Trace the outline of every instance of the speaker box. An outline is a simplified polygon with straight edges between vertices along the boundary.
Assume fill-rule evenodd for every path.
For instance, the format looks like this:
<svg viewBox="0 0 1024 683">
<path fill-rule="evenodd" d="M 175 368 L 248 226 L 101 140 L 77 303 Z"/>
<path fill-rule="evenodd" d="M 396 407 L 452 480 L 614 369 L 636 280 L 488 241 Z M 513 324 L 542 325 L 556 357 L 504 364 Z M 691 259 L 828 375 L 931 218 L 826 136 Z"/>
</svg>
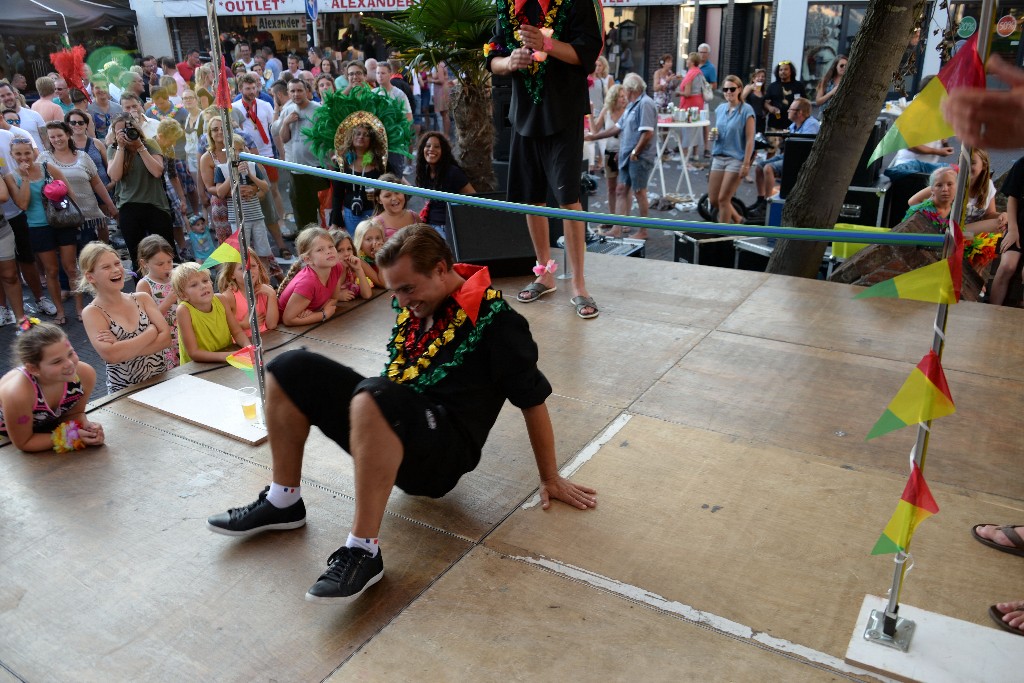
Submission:
<svg viewBox="0 0 1024 683">
<path fill-rule="evenodd" d="M 501 161 L 508 161 L 510 152 L 512 125 L 510 118 L 510 110 L 512 95 L 512 85 L 511 78 L 492 76 L 492 107 L 493 123 L 495 131 L 494 149 L 493 153 L 494 159 Z"/>
<path fill-rule="evenodd" d="M 886 219 L 885 213 L 887 193 L 874 188 L 856 187 L 851 186 L 845 196 L 839 212 L 838 222 L 869 226 L 882 227 Z"/>
<path fill-rule="evenodd" d="M 929 174 L 923 173 L 912 173 L 892 181 L 887 194 L 889 198 L 888 215 L 885 225 L 891 228 L 901 223 L 909 207 L 909 199 L 915 194 L 929 185 Z"/>
<path fill-rule="evenodd" d="M 814 139 L 813 137 L 804 138 L 798 137 L 786 139 L 784 150 L 783 166 L 780 193 L 780 197 L 785 199 L 795 186 L 801 169 L 805 164 L 810 154 Z"/>
<path fill-rule="evenodd" d="M 460 204 L 448 203 L 447 241 L 456 261 L 487 266 L 493 277 L 520 275 L 528 274 L 535 264 L 536 258 L 525 219 L 522 214 Z M 505 199 L 505 192 L 479 193 L 478 197 L 501 200 Z"/>
<path fill-rule="evenodd" d="M 851 182 L 851 186 L 859 186 L 863 187 L 872 186 L 876 184 L 881 174 L 882 157 L 878 159 L 869 166 L 867 162 L 874 150 L 887 132 L 889 127 L 889 120 L 880 118 L 875 121 L 864 150 L 859 160 Z"/>
</svg>

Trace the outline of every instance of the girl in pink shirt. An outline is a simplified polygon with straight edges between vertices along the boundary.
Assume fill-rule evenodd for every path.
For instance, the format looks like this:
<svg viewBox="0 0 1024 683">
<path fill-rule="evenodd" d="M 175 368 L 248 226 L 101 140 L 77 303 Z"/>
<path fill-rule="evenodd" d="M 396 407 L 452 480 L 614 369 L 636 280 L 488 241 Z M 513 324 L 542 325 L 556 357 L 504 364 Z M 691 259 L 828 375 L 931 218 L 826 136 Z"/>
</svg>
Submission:
<svg viewBox="0 0 1024 683">
<path fill-rule="evenodd" d="M 292 266 L 278 290 L 281 322 L 290 326 L 311 324 L 325 321 L 334 314 L 339 297 L 346 265 L 339 261 L 333 240 L 327 231 L 314 225 L 306 228 L 296 238 L 295 244 L 300 257 Z"/>
</svg>

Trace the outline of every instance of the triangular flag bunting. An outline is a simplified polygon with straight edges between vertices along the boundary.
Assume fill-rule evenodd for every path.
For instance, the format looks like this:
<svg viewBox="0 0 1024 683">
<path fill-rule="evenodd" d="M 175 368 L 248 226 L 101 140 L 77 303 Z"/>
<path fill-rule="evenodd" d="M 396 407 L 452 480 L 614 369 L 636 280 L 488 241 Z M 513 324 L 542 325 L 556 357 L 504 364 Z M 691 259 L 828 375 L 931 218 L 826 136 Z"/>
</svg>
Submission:
<svg viewBox="0 0 1024 683">
<path fill-rule="evenodd" d="M 939 509 L 916 462 L 912 466 L 912 471 L 896 509 L 872 551 L 871 555 L 887 554 L 905 551 L 918 524 L 929 516 L 938 513 Z"/>
<path fill-rule="evenodd" d="M 936 303 L 955 304 L 959 297 L 959 287 L 953 276 L 954 260 L 950 257 L 897 276 L 892 279 L 876 284 L 857 294 L 855 299 L 876 298 L 898 298 Z M 963 271 L 956 269 L 958 274 Z"/>
<path fill-rule="evenodd" d="M 239 244 L 238 232 L 236 232 L 229 237 L 213 251 L 200 267 L 200 270 L 207 269 L 225 263 L 242 263 Z"/>
<path fill-rule="evenodd" d="M 870 440 L 908 425 L 940 418 L 954 413 L 956 409 L 953 401 L 937 354 L 930 350 L 917 365 L 865 439 Z"/>
<path fill-rule="evenodd" d="M 243 371 L 251 380 L 255 380 L 255 369 L 254 371 L 255 358 L 254 347 L 249 345 L 227 356 L 226 360 L 230 365 Z"/>
<path fill-rule="evenodd" d="M 944 138 L 953 137 L 954 132 L 941 113 L 941 103 L 953 89 L 963 87 L 984 88 L 986 83 L 984 67 L 977 51 L 978 31 L 958 50 L 955 55 L 925 87 L 895 121 L 885 136 L 875 149 L 867 163 L 869 165 L 886 154 L 899 150 L 930 143 Z"/>
</svg>

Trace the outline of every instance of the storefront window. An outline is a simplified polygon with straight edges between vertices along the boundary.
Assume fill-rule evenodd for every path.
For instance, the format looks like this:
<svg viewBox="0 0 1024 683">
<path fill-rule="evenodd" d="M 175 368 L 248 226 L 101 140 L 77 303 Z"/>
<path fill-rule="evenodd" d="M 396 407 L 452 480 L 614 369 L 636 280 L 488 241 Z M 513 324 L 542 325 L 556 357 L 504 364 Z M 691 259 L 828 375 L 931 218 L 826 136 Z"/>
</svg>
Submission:
<svg viewBox="0 0 1024 683">
<path fill-rule="evenodd" d="M 604 14 L 606 31 L 610 21 L 616 24 L 616 31 L 605 55 L 608 59 L 611 67 L 611 72 L 619 82 L 627 73 L 634 72 L 640 74 L 647 82 L 652 76 L 647 71 L 647 50 L 646 43 L 648 19 L 648 9 L 644 7 L 638 8 L 604 8 Z"/>
<path fill-rule="evenodd" d="M 991 41 L 991 54 L 997 54 L 1006 60 L 1019 66 L 1024 65 L 1024 53 L 1021 48 L 1021 42 L 1022 34 L 1021 27 L 1024 22 L 1024 3 L 1000 3 L 993 21 L 998 23 L 992 28 Z M 980 15 L 980 3 L 953 4 L 953 16 L 958 26 L 963 26 L 965 17 L 969 18 L 967 24 L 972 23 L 976 26 Z M 999 20 L 1005 17 L 1013 17 L 1017 23 L 1012 32 L 1008 33 L 1007 27 L 998 25 Z M 957 35 L 958 41 L 971 37 L 966 31 L 962 31 Z M 937 14 L 937 18 L 944 18 L 943 14 Z"/>
<path fill-rule="evenodd" d="M 772 45 L 772 38 L 770 30 L 771 5 L 751 5 L 745 8 L 737 5 L 736 10 L 737 14 L 734 21 L 738 22 L 742 20 L 740 42 L 738 46 L 740 60 L 739 64 L 740 68 L 738 75 L 746 81 L 755 69 L 766 67 L 769 63 L 769 56 Z"/>
<path fill-rule="evenodd" d="M 697 51 L 698 43 L 691 43 L 691 31 L 695 15 L 693 6 L 680 7 L 679 31 L 677 40 L 679 47 L 679 53 L 676 59 L 676 71 L 680 73 L 685 73 L 684 63 L 689 53 Z"/>
<path fill-rule="evenodd" d="M 824 74 L 840 52 L 840 40 L 843 30 L 844 5 L 810 4 L 808 8 L 802 64 L 799 78 L 804 81 L 817 82 Z"/>
</svg>

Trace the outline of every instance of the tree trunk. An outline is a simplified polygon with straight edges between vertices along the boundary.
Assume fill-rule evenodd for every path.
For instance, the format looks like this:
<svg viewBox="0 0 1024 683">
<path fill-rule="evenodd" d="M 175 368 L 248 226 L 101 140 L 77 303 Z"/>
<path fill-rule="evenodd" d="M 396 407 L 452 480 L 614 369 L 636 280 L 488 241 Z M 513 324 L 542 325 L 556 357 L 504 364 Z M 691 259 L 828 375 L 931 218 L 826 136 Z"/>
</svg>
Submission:
<svg viewBox="0 0 1024 683">
<path fill-rule="evenodd" d="M 892 78 L 923 9 L 924 0 L 871 0 L 861 29 L 854 40 L 846 73 L 833 100 L 807 161 L 802 168 L 796 185 L 786 200 L 782 222 L 784 226 L 815 228 L 834 227 L 844 198 L 875 121 L 882 109 Z M 826 243 L 799 240 L 780 240 L 768 263 L 767 272 L 813 278 L 818 274 Z"/>
<path fill-rule="evenodd" d="M 495 130 L 493 123 L 490 89 L 484 84 L 472 83 L 456 83 L 451 94 L 451 103 L 454 114 L 455 133 L 458 150 L 458 162 L 478 192 L 489 192 L 495 189 L 496 181 L 492 163 Z"/>
</svg>

